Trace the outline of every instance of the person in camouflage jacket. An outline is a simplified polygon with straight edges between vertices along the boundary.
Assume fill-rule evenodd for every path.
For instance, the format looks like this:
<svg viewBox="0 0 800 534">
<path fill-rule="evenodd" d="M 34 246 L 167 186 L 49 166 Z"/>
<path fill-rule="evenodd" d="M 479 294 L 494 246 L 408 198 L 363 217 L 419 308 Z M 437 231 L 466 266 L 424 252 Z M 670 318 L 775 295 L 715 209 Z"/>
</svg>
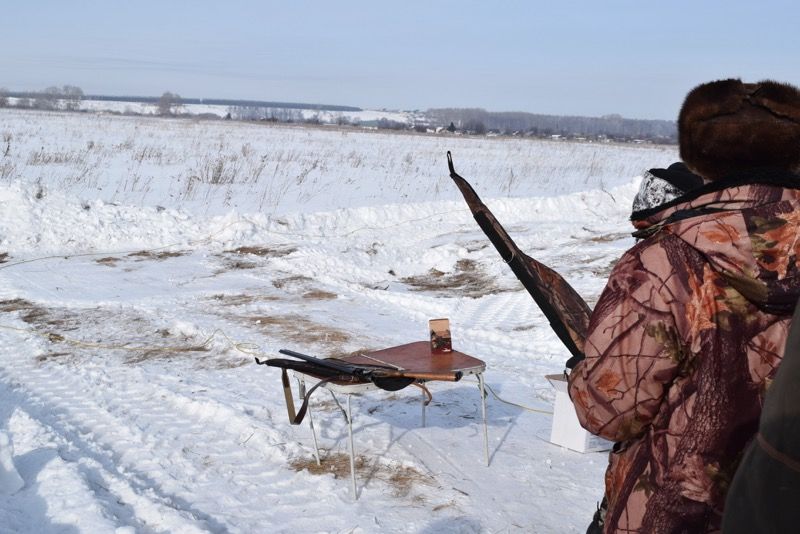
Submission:
<svg viewBox="0 0 800 534">
<path fill-rule="evenodd" d="M 678 533 L 713 532 L 720 528 L 726 493 L 743 451 L 756 432 L 765 391 L 781 360 L 792 313 L 800 295 L 800 174 L 800 90 L 774 81 L 747 85 L 738 80 L 725 80 L 697 86 L 686 98 L 678 120 L 681 157 L 691 170 L 704 177 L 708 183 L 662 206 L 634 213 L 635 236 L 644 238 L 619 259 L 592 314 L 584 349 L 586 357 L 571 372 L 569 391 L 581 424 L 588 430 L 615 442 L 605 477 L 607 508 L 603 524 L 604 532 Z"/>
</svg>

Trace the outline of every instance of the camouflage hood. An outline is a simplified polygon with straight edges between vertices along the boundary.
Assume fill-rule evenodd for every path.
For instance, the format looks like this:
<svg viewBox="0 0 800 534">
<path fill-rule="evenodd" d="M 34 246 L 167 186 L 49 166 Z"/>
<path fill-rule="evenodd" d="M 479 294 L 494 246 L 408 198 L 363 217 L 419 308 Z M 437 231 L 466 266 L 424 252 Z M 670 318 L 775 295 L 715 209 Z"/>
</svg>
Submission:
<svg viewBox="0 0 800 534">
<path fill-rule="evenodd" d="M 712 182 L 661 206 L 632 213 L 631 220 L 636 228 L 635 237 L 647 237 L 663 231 L 678 237 L 701 254 L 715 270 L 746 298 L 764 312 L 780 315 L 791 314 L 800 294 L 800 176 L 778 171 L 763 170 L 732 177 L 722 182 Z"/>
</svg>

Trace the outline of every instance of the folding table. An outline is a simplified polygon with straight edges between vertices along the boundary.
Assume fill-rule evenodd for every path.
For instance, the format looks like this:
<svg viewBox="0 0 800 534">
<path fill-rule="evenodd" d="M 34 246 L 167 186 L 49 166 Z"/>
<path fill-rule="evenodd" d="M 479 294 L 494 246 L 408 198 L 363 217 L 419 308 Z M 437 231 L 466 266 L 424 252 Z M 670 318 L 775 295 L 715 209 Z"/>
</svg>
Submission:
<svg viewBox="0 0 800 534">
<path fill-rule="evenodd" d="M 489 466 L 488 433 L 486 414 L 485 386 L 483 374 L 486 367 L 485 362 L 456 350 L 450 352 L 438 353 L 431 352 L 430 341 L 420 341 L 367 353 L 343 357 L 338 359 L 355 365 L 381 365 L 404 371 L 424 373 L 447 373 L 460 372 L 464 375 L 475 375 L 478 381 L 482 411 L 485 461 Z M 338 404 L 335 394 L 339 393 L 347 395 L 346 411 L 342 410 L 346 417 L 348 428 L 351 480 L 354 499 L 359 497 L 356 489 L 355 462 L 352 425 L 351 395 L 379 390 L 372 382 L 356 383 L 331 381 L 320 386 L 329 390 Z M 299 372 L 293 371 L 300 384 L 300 396 L 304 398 L 306 384 L 312 385 L 319 381 L 318 377 Z M 319 449 L 311 411 L 310 402 L 307 413 L 314 443 L 315 456 L 318 466 L 320 462 Z M 426 406 L 429 401 L 427 389 L 423 388 L 422 411 L 422 427 L 426 425 Z"/>
</svg>

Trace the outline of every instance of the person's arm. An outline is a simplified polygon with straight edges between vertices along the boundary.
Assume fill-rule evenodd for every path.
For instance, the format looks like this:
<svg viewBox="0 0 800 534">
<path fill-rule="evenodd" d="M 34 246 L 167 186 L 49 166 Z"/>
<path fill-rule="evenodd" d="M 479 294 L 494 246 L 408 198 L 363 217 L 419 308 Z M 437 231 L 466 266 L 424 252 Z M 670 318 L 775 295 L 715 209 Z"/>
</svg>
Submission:
<svg viewBox="0 0 800 534">
<path fill-rule="evenodd" d="M 665 284 L 642 264 L 640 253 L 645 251 L 637 247 L 625 254 L 615 267 L 592 315 L 584 347 L 586 358 L 576 366 L 570 376 L 569 392 L 582 426 L 592 433 L 613 441 L 623 441 L 641 435 L 654 418 L 666 393 L 666 388 L 675 377 L 681 357 L 682 343 L 676 328 L 672 310 L 664 297 Z"/>
</svg>

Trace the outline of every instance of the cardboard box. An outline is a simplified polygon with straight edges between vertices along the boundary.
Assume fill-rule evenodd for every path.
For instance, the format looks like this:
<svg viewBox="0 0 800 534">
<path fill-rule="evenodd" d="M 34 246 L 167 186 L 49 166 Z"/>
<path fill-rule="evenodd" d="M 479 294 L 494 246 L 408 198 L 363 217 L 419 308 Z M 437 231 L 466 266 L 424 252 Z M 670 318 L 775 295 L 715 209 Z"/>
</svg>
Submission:
<svg viewBox="0 0 800 534">
<path fill-rule="evenodd" d="M 574 407 L 569 397 L 567 389 L 567 380 L 564 374 L 558 375 L 546 375 L 545 377 L 554 388 L 556 392 L 552 427 L 550 441 L 555 444 L 582 453 L 610 450 L 614 443 L 590 433 L 580 426 Z"/>
<path fill-rule="evenodd" d="M 429 326 L 431 345 L 431 349 L 433 353 L 443 353 L 452 352 L 452 343 L 449 319 L 445 318 L 433 319 L 429 320 Z"/>
</svg>

